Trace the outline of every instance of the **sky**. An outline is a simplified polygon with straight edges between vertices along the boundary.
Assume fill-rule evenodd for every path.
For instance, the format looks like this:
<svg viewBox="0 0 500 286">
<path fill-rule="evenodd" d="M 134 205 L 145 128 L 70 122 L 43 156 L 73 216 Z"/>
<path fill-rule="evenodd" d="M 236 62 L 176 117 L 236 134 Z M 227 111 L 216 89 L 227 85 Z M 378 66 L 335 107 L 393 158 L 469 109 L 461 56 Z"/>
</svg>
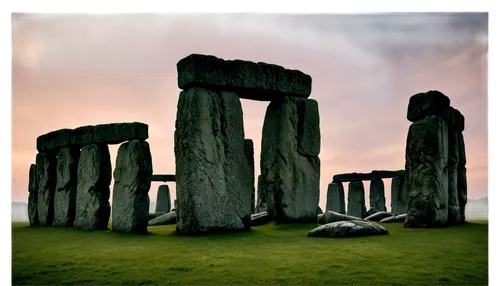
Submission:
<svg viewBox="0 0 500 286">
<path fill-rule="evenodd" d="M 12 17 L 12 169 L 11 200 L 27 201 L 28 171 L 36 156 L 36 137 L 53 130 L 105 123 L 139 121 L 149 125 L 149 140 L 155 174 L 175 174 L 174 137 L 178 93 L 176 62 L 193 53 L 212 55 L 228 60 L 238 59 L 277 64 L 289 69 L 297 69 L 312 76 L 312 92 L 310 98 L 317 100 L 319 105 L 321 137 L 320 207 L 325 208 L 327 187 L 335 174 L 351 172 L 368 172 L 379 169 L 390 170 L 404 169 L 406 137 L 410 123 L 406 118 L 408 101 L 412 95 L 434 89 L 443 92 L 451 99 L 451 105 L 465 116 L 464 136 L 466 145 L 468 190 L 469 198 L 488 196 L 488 13 L 474 13 L 290 14 L 283 13 L 151 14 L 58 14 L 14 13 Z M 259 173 L 260 140 L 267 103 L 242 99 L 244 118 L 245 138 L 253 139 L 255 148 L 256 178 Z M 151 200 L 155 201 L 159 183 L 153 182 L 149 193 Z M 390 205 L 390 180 L 384 180 L 388 209 Z M 114 167 L 118 145 L 110 145 L 111 160 Z M 170 182 L 171 196 L 175 200 L 175 184 Z M 364 184 L 368 204 L 369 181 Z"/>
</svg>

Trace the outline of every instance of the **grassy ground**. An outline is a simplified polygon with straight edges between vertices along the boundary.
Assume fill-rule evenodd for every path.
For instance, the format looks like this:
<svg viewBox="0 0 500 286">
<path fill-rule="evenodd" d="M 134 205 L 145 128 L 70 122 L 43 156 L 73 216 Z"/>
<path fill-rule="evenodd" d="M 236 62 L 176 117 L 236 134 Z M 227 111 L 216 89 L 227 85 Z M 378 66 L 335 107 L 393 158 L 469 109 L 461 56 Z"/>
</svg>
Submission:
<svg viewBox="0 0 500 286">
<path fill-rule="evenodd" d="M 149 235 L 135 235 L 116 233 L 109 231 L 86 231 L 72 228 L 30 227 L 23 223 L 12 223 L 12 284 L 19 284 L 136 284 L 299 284 L 304 285 L 329 284 L 383 285 L 396 284 L 488 284 L 488 222 L 477 222 L 453 228 L 435 229 L 405 229 L 402 223 L 384 224 L 390 235 L 340 239 L 305 237 L 317 224 L 295 224 L 277 225 L 273 223 L 253 228 L 251 232 L 191 237 L 175 235 L 175 225 L 149 227 Z"/>
</svg>

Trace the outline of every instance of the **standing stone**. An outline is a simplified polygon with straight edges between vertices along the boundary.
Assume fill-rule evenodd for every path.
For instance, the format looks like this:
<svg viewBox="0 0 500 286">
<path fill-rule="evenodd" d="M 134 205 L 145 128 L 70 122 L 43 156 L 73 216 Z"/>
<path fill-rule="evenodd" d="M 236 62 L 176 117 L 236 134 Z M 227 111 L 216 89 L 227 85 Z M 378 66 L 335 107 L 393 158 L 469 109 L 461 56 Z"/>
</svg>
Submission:
<svg viewBox="0 0 500 286">
<path fill-rule="evenodd" d="M 312 123 L 316 124 L 320 120 L 304 118 L 308 117 L 318 117 L 317 104 L 315 100 L 285 96 L 284 98 L 271 101 L 267 109 L 263 128 L 262 141 L 261 162 L 262 181 L 267 199 L 268 213 L 279 223 L 284 222 L 315 221 L 319 199 L 320 158 L 317 156 L 319 145 L 302 143 L 299 149 L 299 142 L 305 142 L 301 136 L 308 134 L 315 137 L 309 139 L 313 142 L 319 142 L 319 125 L 311 126 Z M 315 129 L 306 132 L 307 129 Z"/>
<path fill-rule="evenodd" d="M 112 231 L 135 233 L 147 233 L 149 206 L 150 200 L 148 194 L 151 185 L 152 167 L 152 160 L 149 145 L 146 141 L 133 140 L 120 145 L 116 159 L 116 165 L 113 174 L 114 180 L 112 214 Z"/>
<path fill-rule="evenodd" d="M 333 182 L 328 185 L 327 196 L 326 211 L 333 211 L 341 214 L 345 214 L 346 212 L 345 207 L 345 203 L 344 199 L 345 199 L 343 184 L 340 182 Z"/>
<path fill-rule="evenodd" d="M 79 149 L 67 147 L 60 150 L 58 154 L 57 161 L 56 189 L 54 197 L 54 226 L 68 227 L 72 227 L 74 223 L 76 207 L 76 199 L 78 168 L 78 162 L 80 153 Z"/>
<path fill-rule="evenodd" d="M 409 101 L 407 113 L 407 119 L 412 122 L 415 122 L 426 117 L 430 115 L 435 115 L 443 113 L 443 110 L 450 106 L 450 100 L 447 96 L 440 92 L 436 90 L 431 90 L 425 93 L 419 93 L 412 96 Z"/>
<path fill-rule="evenodd" d="M 409 198 L 407 216 L 405 223 L 405 227 L 427 227 L 442 226 L 446 224 L 448 220 L 448 130 L 446 122 L 441 118 L 435 115 L 431 115 L 414 123 L 410 126 L 407 138 L 406 153 L 405 173 L 406 186 Z"/>
<path fill-rule="evenodd" d="M 155 212 L 170 212 L 171 208 L 171 203 L 169 186 L 167 185 L 160 185 L 158 188 Z"/>
<path fill-rule="evenodd" d="M 250 174 L 250 178 L 251 182 L 250 183 L 252 186 L 251 209 L 251 211 L 252 215 L 255 211 L 255 173 L 254 152 L 254 148 L 253 141 L 250 139 L 245 139 L 244 142 L 244 150 L 247 161 L 249 165 Z"/>
<path fill-rule="evenodd" d="M 177 212 L 177 231 L 181 234 L 200 234 L 217 231 L 232 231 L 249 230 L 251 222 L 251 204 L 252 186 L 249 176 L 250 172 L 249 167 L 244 151 L 243 115 L 240 100 L 237 94 L 226 92 L 217 92 L 195 87 L 186 91 L 182 91 L 179 98 L 176 123 L 175 140 Z"/>
<path fill-rule="evenodd" d="M 56 179 L 56 156 L 48 153 L 38 153 L 36 157 L 36 167 L 38 187 L 37 204 L 38 217 L 40 225 L 52 225 L 54 216 L 54 195 Z"/>
<path fill-rule="evenodd" d="M 457 133 L 459 155 L 457 173 L 457 190 L 460 209 L 461 222 L 465 222 L 465 207 L 467 203 L 467 189 L 466 164 L 466 158 L 464 138 L 462 132 Z"/>
<path fill-rule="evenodd" d="M 364 218 L 366 211 L 365 197 L 364 186 L 362 181 L 351 181 L 348 186 L 348 204 L 347 215 L 353 216 L 355 217 Z"/>
<path fill-rule="evenodd" d="M 111 176 L 111 164 L 109 150 L 107 144 L 93 144 L 82 147 L 78 165 L 77 190 L 75 227 L 92 230 L 98 230 L 107 229 L 110 215 L 110 205 L 109 201 Z"/>
<path fill-rule="evenodd" d="M 448 134 L 448 152 L 449 150 L 448 159 L 448 225 L 452 226 L 460 223 L 461 219 L 460 206 L 458 196 L 457 182 L 458 176 L 458 166 L 459 156 L 458 137 L 457 132 L 450 128 L 449 127 Z"/>
<path fill-rule="evenodd" d="M 374 178 L 370 183 L 370 207 L 376 209 L 380 211 L 387 211 L 387 209 L 385 203 L 384 182 L 379 178 Z"/>
<path fill-rule="evenodd" d="M 392 179 L 391 186 L 391 212 L 395 215 L 402 214 L 407 212 L 408 204 L 408 195 L 406 190 L 405 177 L 403 176 L 397 176 Z"/>
<path fill-rule="evenodd" d="M 267 204 L 267 191 L 265 188 L 268 184 L 264 184 L 262 175 L 259 175 L 257 181 L 258 181 L 257 186 L 257 205 L 255 209 L 255 213 L 267 212 L 268 209 Z"/>
<path fill-rule="evenodd" d="M 38 186 L 37 181 L 36 165 L 31 163 L 29 171 L 29 178 L 28 189 L 29 193 L 28 202 L 28 214 L 30 225 L 31 226 L 35 226 L 39 224 L 38 218 L 37 205 Z"/>
</svg>

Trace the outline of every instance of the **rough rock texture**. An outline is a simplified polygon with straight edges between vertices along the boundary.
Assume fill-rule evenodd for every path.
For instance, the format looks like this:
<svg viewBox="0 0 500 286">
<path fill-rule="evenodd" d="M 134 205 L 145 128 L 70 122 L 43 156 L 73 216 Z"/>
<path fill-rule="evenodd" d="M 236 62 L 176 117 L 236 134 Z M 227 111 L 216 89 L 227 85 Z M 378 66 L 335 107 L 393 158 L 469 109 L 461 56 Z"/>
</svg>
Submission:
<svg viewBox="0 0 500 286">
<path fill-rule="evenodd" d="M 155 174 L 151 176 L 151 181 L 169 182 L 175 182 L 176 180 L 176 179 L 175 175 L 171 174 Z"/>
<path fill-rule="evenodd" d="M 458 137 L 457 132 L 452 129 L 448 129 L 448 166 L 447 164 L 448 171 L 448 220 L 447 224 L 451 226 L 459 224 L 461 220 L 460 207 L 458 196 L 457 182 L 458 176 L 458 164 L 459 156 Z"/>
<path fill-rule="evenodd" d="M 110 215 L 110 205 L 109 201 L 111 176 L 111 164 L 108 146 L 104 144 L 93 144 L 82 147 L 78 165 L 77 191 L 75 223 L 75 227 L 92 230 L 103 229 L 107 229 Z"/>
<path fill-rule="evenodd" d="M 94 128 L 94 143 L 119 144 L 126 141 L 139 140 L 146 140 L 148 137 L 148 125 L 143 123 L 137 122 L 132 122 L 130 123 L 115 123 L 96 125 Z"/>
<path fill-rule="evenodd" d="M 149 226 L 164 225 L 172 224 L 176 224 L 176 220 L 177 216 L 176 217 L 176 212 L 170 212 L 163 215 L 157 217 L 149 221 L 148 224 Z"/>
<path fill-rule="evenodd" d="M 152 161 L 149 144 L 145 141 L 133 140 L 120 145 L 116 159 L 116 165 L 113 174 L 114 182 L 113 193 L 112 216 L 112 231 L 134 233 L 147 233 L 148 218 L 150 201 L 148 193 L 151 185 L 152 167 Z"/>
<path fill-rule="evenodd" d="M 169 212 L 156 212 L 154 213 L 149 213 L 148 216 L 148 221 L 152 220 L 153 219 L 163 215 Z"/>
<path fill-rule="evenodd" d="M 340 221 L 326 224 L 318 227 L 310 231 L 307 236 L 310 237 L 325 237 L 334 238 L 355 237 L 375 235 L 380 235 L 389 234 L 387 230 L 383 227 L 375 222 L 367 221 Z"/>
<path fill-rule="evenodd" d="M 287 96 L 281 99 L 274 100 L 268 105 L 264 122 L 261 149 L 261 174 L 262 191 L 266 198 L 268 213 L 279 223 L 286 222 L 315 221 L 319 197 L 320 161 L 319 156 L 303 156 L 298 151 L 298 142 L 304 140 L 299 130 L 300 123 L 315 122 L 304 119 L 305 114 L 301 113 L 301 104 L 311 100 Z M 310 132 L 309 134 L 319 136 L 319 133 Z M 308 138 L 312 140 L 320 140 L 317 138 Z M 309 128 L 320 128 L 317 126 Z"/>
<path fill-rule="evenodd" d="M 261 213 L 252 214 L 251 217 L 251 225 L 253 226 L 257 226 L 265 224 L 270 221 L 271 221 L 271 216 L 266 212 L 259 212 Z"/>
<path fill-rule="evenodd" d="M 405 178 L 404 176 L 400 176 L 392 179 L 391 186 L 391 213 L 395 214 L 395 215 L 399 214 L 406 213 L 408 206 L 408 195 L 406 187 Z"/>
<path fill-rule="evenodd" d="M 269 185 L 268 184 L 264 184 L 262 175 L 258 175 L 257 194 L 257 204 L 255 208 L 255 213 L 266 212 L 267 212 L 268 207 L 267 206 L 267 190 L 264 188 Z"/>
<path fill-rule="evenodd" d="M 461 112 L 454 108 L 450 106 L 447 106 L 440 110 L 440 111 L 437 115 L 444 119 L 447 122 L 449 129 L 459 132 L 463 131 L 465 127 L 465 119 Z"/>
<path fill-rule="evenodd" d="M 431 90 L 425 93 L 419 93 L 414 95 L 410 98 L 407 113 L 407 119 L 412 122 L 415 122 L 426 117 L 430 115 L 436 115 L 442 113 L 443 109 L 450 106 L 450 100 L 447 96 L 440 92 L 435 90 Z"/>
<path fill-rule="evenodd" d="M 70 137 L 72 129 L 61 129 L 59 130 L 53 131 L 46 134 L 42 135 L 37 138 L 37 150 L 40 152 L 53 153 L 57 153 L 62 148 L 69 146 L 71 142 Z"/>
<path fill-rule="evenodd" d="M 370 202 L 370 207 L 376 208 L 377 209 L 381 211 L 387 211 L 387 209 L 385 203 L 384 182 L 379 178 L 374 178 L 370 183 L 370 192 L 369 196 Z"/>
<path fill-rule="evenodd" d="M 401 214 L 399 215 L 385 218 L 379 221 L 382 223 L 386 223 L 399 222 L 405 222 L 407 215 L 405 214 Z"/>
<path fill-rule="evenodd" d="M 376 179 L 393 178 L 399 176 L 404 176 L 405 170 L 388 171 L 386 170 L 373 170 L 372 172 L 368 173 L 350 173 L 338 174 L 333 176 L 333 182 L 345 182 L 356 181 L 371 180 Z"/>
<path fill-rule="evenodd" d="M 170 212 L 171 208 L 171 202 L 169 186 L 167 185 L 160 185 L 158 188 L 155 212 Z"/>
<path fill-rule="evenodd" d="M 364 220 L 371 221 L 380 221 L 385 218 L 394 216 L 393 214 L 389 212 L 381 211 L 382 212 L 378 212 L 366 217 Z"/>
<path fill-rule="evenodd" d="M 78 148 L 65 147 L 59 151 L 57 159 L 56 189 L 54 197 L 54 219 L 53 226 L 72 227 L 74 223 L 76 207 L 76 199 L 78 168 L 78 163 L 80 152 Z"/>
<path fill-rule="evenodd" d="M 236 92 L 242 98 L 258 100 L 268 100 L 285 95 L 303 97 L 307 98 L 311 92 L 312 77 L 297 70 L 289 70 L 277 65 L 269 64 L 260 62 L 256 63 L 248 61 L 238 60 L 227 61 L 213 56 L 196 54 L 192 54 L 180 60 L 177 64 L 178 78 L 178 84 L 179 88 L 186 90 L 193 87 L 200 87 L 209 89 Z"/>
<path fill-rule="evenodd" d="M 345 197 L 343 184 L 340 182 L 333 182 L 328 185 L 327 196 L 326 210 L 328 211 L 332 211 L 337 212 L 341 214 L 345 214 L 346 213 L 345 204 Z"/>
<path fill-rule="evenodd" d="M 212 91 L 200 88 L 192 88 L 187 91 L 181 92 L 178 104 L 175 135 L 176 180 L 177 208 L 177 231 L 182 234 L 193 235 L 216 231 L 230 231 L 249 230 L 251 222 L 251 197 L 253 188 L 249 176 L 250 172 L 249 167 L 244 151 L 243 115 L 240 100 L 235 93 L 221 92 L 217 93 Z"/>
<path fill-rule="evenodd" d="M 363 218 L 365 218 L 374 214 L 378 212 L 382 212 L 380 211 L 382 210 L 372 207 L 365 213 Z"/>
<path fill-rule="evenodd" d="M 40 225 L 52 225 L 54 216 L 54 197 L 56 178 L 56 155 L 45 153 L 38 153 L 36 157 L 36 169 L 38 186 L 37 203 L 38 220 Z"/>
<path fill-rule="evenodd" d="M 30 226 L 34 226 L 38 225 L 37 199 L 38 192 L 37 175 L 36 171 L 36 167 L 35 163 L 30 165 L 29 173 L 29 177 L 28 190 L 29 194 L 28 199 L 28 216 L 30 224 Z"/>
<path fill-rule="evenodd" d="M 366 210 L 365 197 L 364 186 L 361 181 L 354 181 L 349 183 L 348 190 L 348 202 L 347 213 L 348 215 L 362 218 L 365 216 Z"/>
<path fill-rule="evenodd" d="M 90 126 L 84 126 L 76 128 L 71 131 L 70 136 L 71 145 L 80 148 L 86 145 L 89 145 L 94 143 L 94 126 L 88 125 Z"/>
<path fill-rule="evenodd" d="M 351 220 L 363 220 L 359 217 L 357 217 L 346 215 L 331 211 L 325 211 L 325 213 L 317 216 L 317 223 L 320 224 L 325 224 L 333 222 Z"/>
<path fill-rule="evenodd" d="M 255 213 L 255 173 L 254 152 L 254 148 L 253 141 L 250 139 L 245 139 L 244 142 L 244 152 L 249 166 L 249 170 L 250 172 L 249 177 L 251 182 L 249 184 L 253 185 L 252 186 L 251 207 L 251 213 Z"/>
<path fill-rule="evenodd" d="M 309 99 L 311 100 L 299 100 L 297 103 L 297 112 L 301 115 L 299 116 L 298 137 L 298 141 L 297 150 L 299 154 L 305 156 L 310 157 L 314 157 L 319 155 L 320 151 L 320 143 L 321 139 L 320 132 L 320 121 L 318 109 L 318 104 L 316 100 Z"/>
<path fill-rule="evenodd" d="M 467 184 L 466 169 L 465 164 L 466 166 L 466 161 L 465 144 L 463 135 L 461 132 L 457 134 L 458 142 L 459 158 L 458 162 L 457 175 L 457 189 L 459 204 L 460 206 L 461 222 L 465 222 L 465 207 L 467 203 Z"/>
<path fill-rule="evenodd" d="M 405 227 L 429 227 L 442 226 L 446 224 L 448 220 L 448 129 L 446 122 L 441 118 L 435 115 L 431 115 L 412 124 L 407 135 L 405 174 L 406 186 L 409 198 L 407 214 L 407 218 L 405 222 Z"/>
</svg>

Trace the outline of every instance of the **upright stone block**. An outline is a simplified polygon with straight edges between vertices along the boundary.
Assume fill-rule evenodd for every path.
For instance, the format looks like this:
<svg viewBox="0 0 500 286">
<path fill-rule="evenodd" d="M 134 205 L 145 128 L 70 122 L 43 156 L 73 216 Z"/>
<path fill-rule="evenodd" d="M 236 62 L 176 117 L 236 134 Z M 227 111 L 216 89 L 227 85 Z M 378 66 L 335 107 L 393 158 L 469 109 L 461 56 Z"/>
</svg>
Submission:
<svg viewBox="0 0 500 286">
<path fill-rule="evenodd" d="M 343 184 L 340 182 L 333 182 L 328 185 L 327 196 L 326 211 L 333 211 L 342 214 L 346 214 L 345 203 L 345 197 Z"/>
<path fill-rule="evenodd" d="M 152 160 L 149 145 L 146 141 L 133 140 L 120 145 L 117 156 L 115 169 L 113 173 L 114 180 L 112 214 L 112 230 L 117 232 L 140 233 L 147 233 L 149 206 L 150 200 L 148 194 L 151 185 L 152 167 Z"/>
<path fill-rule="evenodd" d="M 186 91 L 181 92 L 178 104 L 175 135 L 175 142 L 177 210 L 177 233 L 192 235 L 222 230 L 227 231 L 249 230 L 251 222 L 251 204 L 252 186 L 249 176 L 250 172 L 244 149 L 243 113 L 239 97 L 235 93 L 223 92 L 216 92 L 200 88 L 192 88 Z"/>
<path fill-rule="evenodd" d="M 109 150 L 107 144 L 93 144 L 82 147 L 78 165 L 77 188 L 76 206 L 75 227 L 91 230 L 98 230 L 107 229 L 110 215 L 110 205 L 109 201 L 111 176 L 111 164 Z"/>
<path fill-rule="evenodd" d="M 298 136 L 298 143 L 297 150 L 300 155 L 308 157 L 315 157 L 319 155 L 320 151 L 320 143 L 321 139 L 319 125 L 320 127 L 320 121 L 318 109 L 318 104 L 316 100 L 308 99 L 310 100 L 301 100 L 297 101 L 297 111 L 301 116 L 299 117 Z"/>
<path fill-rule="evenodd" d="M 171 211 L 171 203 L 169 186 L 167 185 L 160 185 L 158 188 L 155 212 L 166 212 L 166 213 Z"/>
<path fill-rule="evenodd" d="M 370 183 L 370 207 L 376 209 L 380 211 L 387 211 L 385 199 L 384 184 L 384 182 L 379 178 L 374 178 Z"/>
<path fill-rule="evenodd" d="M 405 227 L 427 227 L 444 226 L 448 220 L 448 173 L 447 169 L 448 165 L 448 128 L 446 122 L 441 118 L 435 115 L 431 115 L 414 123 L 410 126 L 407 138 L 406 153 L 405 176 L 407 189 L 409 197 L 407 216 L 405 223 Z"/>
<path fill-rule="evenodd" d="M 347 215 L 362 218 L 364 218 L 366 211 L 365 195 L 364 188 L 362 181 L 351 181 L 348 186 L 348 206 Z"/>
<path fill-rule="evenodd" d="M 267 184 L 264 183 L 262 175 L 259 175 L 257 179 L 258 183 L 257 184 L 257 205 L 255 211 L 256 213 L 267 212 L 268 210 L 268 202 L 267 204 L 268 199 L 267 196 L 268 192 L 266 188 Z"/>
<path fill-rule="evenodd" d="M 59 151 L 57 159 L 56 189 L 54 197 L 54 226 L 66 227 L 70 227 L 74 226 L 75 213 L 76 209 L 76 198 L 78 169 L 78 163 L 80 152 L 80 150 L 76 148 L 65 147 Z"/>
<path fill-rule="evenodd" d="M 303 142 L 305 133 L 300 131 L 305 128 L 319 130 L 319 126 L 300 126 L 301 122 L 305 124 L 319 122 L 304 118 L 308 116 L 314 117 L 318 115 L 309 108 L 314 109 L 315 103 L 306 103 L 307 99 L 287 96 L 283 98 L 271 101 L 267 109 L 263 127 L 261 161 L 262 182 L 266 193 L 268 212 L 278 223 L 285 222 L 316 221 L 316 217 L 319 195 L 320 160 L 318 156 L 305 156 L 299 153 L 299 142 Z M 317 136 L 309 140 L 319 141 L 319 132 L 313 131 L 306 134 Z M 300 106 L 309 104 L 308 112 L 304 113 Z M 311 147 L 310 151 L 318 151 Z"/>
<path fill-rule="evenodd" d="M 254 152 L 254 148 L 253 141 L 250 139 L 245 139 L 244 142 L 244 148 L 245 156 L 249 165 L 249 169 L 250 173 L 249 177 L 251 182 L 248 184 L 251 184 L 253 188 L 252 187 L 251 208 L 251 214 L 255 213 L 255 173 Z"/>
<path fill-rule="evenodd" d="M 38 153 L 36 157 L 36 167 L 38 187 L 37 204 L 38 217 L 40 225 L 52 225 L 54 216 L 54 195 L 56 179 L 56 156 L 48 153 Z"/>
<path fill-rule="evenodd" d="M 39 224 L 38 218 L 37 203 L 38 188 L 37 177 L 36 167 L 35 163 L 30 165 L 29 174 L 29 178 L 28 189 L 29 193 L 28 200 L 28 214 L 30 225 L 31 226 L 35 226 Z"/>
<path fill-rule="evenodd" d="M 457 191 L 460 208 L 461 222 L 465 222 L 465 207 L 467 203 L 467 189 L 466 164 L 466 159 L 465 144 L 463 135 L 460 131 L 458 134 L 457 132 L 458 148 L 459 156 L 457 168 Z"/>
<path fill-rule="evenodd" d="M 406 190 L 405 177 L 403 176 L 393 177 L 391 184 L 391 212 L 395 215 L 402 214 L 406 214 L 408 206 L 408 195 Z"/>
<path fill-rule="evenodd" d="M 458 177 L 458 165 L 459 157 L 458 136 L 457 132 L 452 129 L 448 129 L 448 152 L 449 150 L 448 160 L 448 220 L 447 224 L 451 226 L 459 224 L 461 220 L 459 199 L 458 198 L 458 187 L 457 183 Z"/>
</svg>

